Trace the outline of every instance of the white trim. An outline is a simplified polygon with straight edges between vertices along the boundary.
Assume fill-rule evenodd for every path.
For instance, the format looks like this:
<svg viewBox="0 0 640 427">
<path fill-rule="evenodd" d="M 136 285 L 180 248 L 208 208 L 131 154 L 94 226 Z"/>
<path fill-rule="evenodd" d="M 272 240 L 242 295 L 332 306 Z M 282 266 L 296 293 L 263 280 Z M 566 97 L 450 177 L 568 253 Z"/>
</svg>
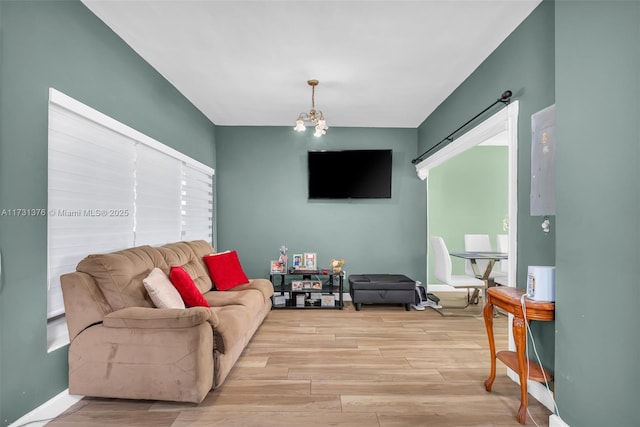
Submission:
<svg viewBox="0 0 640 427">
<path fill-rule="evenodd" d="M 167 146 L 148 136 L 106 115 L 60 92 L 53 88 L 49 88 L 49 102 L 59 106 L 82 116 L 87 119 L 99 124 L 136 141 L 144 144 L 163 153 L 167 154 L 201 170 L 214 176 L 214 169 L 172 148 Z"/>
<path fill-rule="evenodd" d="M 8 426 L 9 427 L 19 427 L 27 425 L 30 427 L 40 427 L 44 426 L 50 421 L 64 412 L 83 398 L 85 396 L 71 395 L 68 393 L 68 389 L 66 389 L 60 393 L 33 410 L 23 416 Z"/>
</svg>

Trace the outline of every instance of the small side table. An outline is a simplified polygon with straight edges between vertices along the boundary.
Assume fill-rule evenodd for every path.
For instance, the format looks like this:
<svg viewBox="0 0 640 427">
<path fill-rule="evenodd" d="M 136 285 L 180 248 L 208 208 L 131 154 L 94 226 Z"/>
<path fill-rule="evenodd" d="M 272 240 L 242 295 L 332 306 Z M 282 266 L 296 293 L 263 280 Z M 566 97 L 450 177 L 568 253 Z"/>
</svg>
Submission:
<svg viewBox="0 0 640 427">
<path fill-rule="evenodd" d="M 525 289 L 497 286 L 488 289 L 488 297 L 483 313 L 488 336 L 491 355 L 491 370 L 490 375 L 484 383 L 486 391 L 490 392 L 496 376 L 496 358 L 500 360 L 508 367 L 518 373 L 520 382 L 521 396 L 521 403 L 517 415 L 517 419 L 520 424 L 525 424 L 528 402 L 527 379 L 542 382 L 554 380 L 552 375 L 535 361 L 529 359 L 529 374 L 527 378 L 526 337 L 526 327 L 530 320 L 545 321 L 554 320 L 555 308 L 555 303 L 547 302 L 533 301 L 525 298 L 525 312 L 522 307 L 521 299 L 525 292 Z M 516 351 L 501 351 L 496 353 L 493 329 L 494 306 L 498 307 L 513 315 L 513 333 Z"/>
</svg>

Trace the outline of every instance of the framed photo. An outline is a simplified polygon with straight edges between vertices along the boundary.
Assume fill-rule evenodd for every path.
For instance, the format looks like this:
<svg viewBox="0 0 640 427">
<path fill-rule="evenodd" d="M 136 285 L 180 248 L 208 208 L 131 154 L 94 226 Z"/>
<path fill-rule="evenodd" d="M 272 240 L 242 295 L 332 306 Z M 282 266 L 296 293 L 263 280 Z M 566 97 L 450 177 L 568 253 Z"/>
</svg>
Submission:
<svg viewBox="0 0 640 427">
<path fill-rule="evenodd" d="M 324 307 L 334 307 L 335 305 L 335 295 L 322 295 L 321 300 L 321 306 Z"/>
<path fill-rule="evenodd" d="M 292 291 L 301 290 L 303 289 L 303 281 L 292 281 L 291 283 Z"/>
<path fill-rule="evenodd" d="M 281 262 L 276 260 L 272 260 L 270 263 L 270 273 L 273 274 L 285 274 L 286 272 L 286 266 Z"/>
<path fill-rule="evenodd" d="M 301 254 L 293 254 L 292 261 L 292 267 L 295 269 L 299 269 L 303 267 L 303 255 Z"/>
<path fill-rule="evenodd" d="M 316 253 L 304 253 L 304 257 L 303 260 L 304 264 L 303 267 L 304 269 L 313 270 L 317 269 L 317 260 Z"/>
<path fill-rule="evenodd" d="M 309 280 L 305 280 L 303 281 L 302 282 L 302 288 L 307 289 L 312 289 L 313 282 Z"/>
<path fill-rule="evenodd" d="M 322 282 L 318 281 L 313 281 L 311 285 L 311 288 L 314 289 L 322 289 Z"/>
</svg>

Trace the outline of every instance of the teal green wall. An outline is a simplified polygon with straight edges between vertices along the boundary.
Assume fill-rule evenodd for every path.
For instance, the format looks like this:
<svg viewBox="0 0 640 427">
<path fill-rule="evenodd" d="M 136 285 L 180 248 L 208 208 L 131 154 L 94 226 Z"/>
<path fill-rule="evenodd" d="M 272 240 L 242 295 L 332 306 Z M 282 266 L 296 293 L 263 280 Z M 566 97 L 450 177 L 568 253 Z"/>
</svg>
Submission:
<svg viewBox="0 0 640 427">
<path fill-rule="evenodd" d="M 464 152 L 431 170 L 427 179 L 428 193 L 428 228 L 430 236 L 442 236 L 450 251 L 464 251 L 464 234 L 488 234 L 495 250 L 497 246 L 496 235 L 506 233 L 503 229 L 503 221 L 508 215 L 508 146 L 477 146 Z M 465 274 L 465 264 L 463 259 L 452 257 L 453 274 Z M 428 283 L 440 283 L 433 275 L 433 257 L 429 252 L 428 259 Z"/>
<path fill-rule="evenodd" d="M 279 246 L 285 244 L 291 253 L 316 252 L 320 266 L 327 267 L 331 258 L 344 258 L 346 262 L 344 268 L 348 273 L 400 273 L 424 282 L 426 251 L 424 243 L 426 234 L 426 208 L 424 194 L 424 183 L 418 179 L 411 161 L 416 151 L 416 129 L 331 128 L 323 138 L 315 138 L 309 130 L 303 134 L 293 131 L 291 127 L 234 127 L 216 126 L 217 151 L 218 217 L 218 250 L 236 249 L 249 276 L 264 277 L 269 271 L 269 260 L 277 258 Z M 307 150 L 356 149 L 361 148 L 393 148 L 392 199 L 317 201 L 308 201 L 307 196 Z"/>
<path fill-rule="evenodd" d="M 640 317 L 638 310 L 640 287 L 638 264 L 640 257 L 640 83 L 640 3 L 636 1 L 602 1 L 580 2 L 556 1 L 556 35 L 557 213 L 556 395 L 562 418 L 571 426 L 589 427 L 612 426 L 625 427 L 640 426 L 638 406 L 640 386 Z"/>
<path fill-rule="evenodd" d="M 0 54 L 0 208 L 47 208 L 47 114 L 48 88 L 52 87 L 210 166 L 215 166 L 215 127 L 167 82 L 78 1 L 4 1 L 0 2 L 1 49 Z M 46 354 L 46 218 L 13 218 L 0 216 L 0 250 L 2 254 L 2 280 L 0 290 L 0 425 L 6 426 L 67 387 L 67 347 Z"/>
</svg>

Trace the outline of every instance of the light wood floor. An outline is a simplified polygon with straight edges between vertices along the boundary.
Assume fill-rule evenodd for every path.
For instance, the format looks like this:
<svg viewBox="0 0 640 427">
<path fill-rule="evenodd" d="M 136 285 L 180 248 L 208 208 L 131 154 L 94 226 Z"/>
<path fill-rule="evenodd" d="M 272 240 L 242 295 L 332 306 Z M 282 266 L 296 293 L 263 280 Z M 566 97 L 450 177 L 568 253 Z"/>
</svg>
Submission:
<svg viewBox="0 0 640 427">
<path fill-rule="evenodd" d="M 211 392 L 200 405 L 170 402 L 85 398 L 47 425 L 53 427 L 135 426 L 208 427 L 284 427 L 291 426 L 398 427 L 421 426 L 519 426 L 515 418 L 519 403 L 519 386 L 506 377 L 504 365 L 498 362 L 498 375 L 491 393 L 485 392 L 483 382 L 489 373 L 489 353 L 483 317 L 443 317 L 431 309 L 407 312 L 401 305 L 366 305 L 358 312 L 348 302 L 345 310 L 274 310 L 269 314 L 221 388 Z M 549 410 L 530 397 L 530 412 L 539 426 L 548 426 Z M 497 349 L 507 349 L 507 319 L 499 315 L 495 320 Z M 535 425 L 529 417 L 526 424 Z"/>
</svg>

